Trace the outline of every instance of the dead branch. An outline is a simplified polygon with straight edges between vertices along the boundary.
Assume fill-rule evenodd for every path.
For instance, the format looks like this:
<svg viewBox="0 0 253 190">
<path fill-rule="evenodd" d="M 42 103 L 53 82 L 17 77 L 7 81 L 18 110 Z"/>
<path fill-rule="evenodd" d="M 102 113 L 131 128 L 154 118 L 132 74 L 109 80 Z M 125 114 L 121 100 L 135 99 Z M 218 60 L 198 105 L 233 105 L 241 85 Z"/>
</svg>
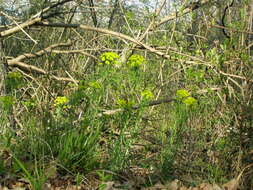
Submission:
<svg viewBox="0 0 253 190">
<path fill-rule="evenodd" d="M 54 75 L 51 75 L 46 71 L 38 67 L 21 62 L 9 60 L 10 61 L 7 61 L 8 66 L 15 67 L 19 68 L 20 70 L 25 71 L 31 73 L 33 73 L 45 75 L 49 75 L 50 78 L 60 81 L 71 82 L 78 83 L 78 82 L 70 78 L 64 77 L 58 77 Z"/>
<path fill-rule="evenodd" d="M 64 47 L 68 46 L 67 47 L 71 45 L 71 43 L 61 43 L 57 44 L 54 44 L 50 46 L 35 53 L 26 53 L 19 56 L 9 61 L 14 62 L 18 62 L 28 58 L 34 58 L 44 55 L 44 54 L 52 52 L 53 49 L 57 47 Z"/>
<path fill-rule="evenodd" d="M 226 27 L 218 25 L 209 25 L 209 27 L 213 27 L 216 28 L 229 30 L 235 32 L 249 34 L 253 35 L 253 32 L 244 30 L 238 30 L 230 27 Z"/>
<path fill-rule="evenodd" d="M 165 99 L 155 100 L 151 101 L 143 105 L 139 104 L 139 105 L 132 106 L 131 109 L 135 110 L 139 109 L 143 107 L 147 107 L 154 106 L 166 103 L 170 103 L 176 101 L 176 99 L 174 98 L 163 98 Z M 107 110 L 102 110 L 102 113 L 98 115 L 101 117 L 103 115 L 111 115 L 124 111 L 124 109 L 122 108 L 117 108 L 119 109 Z M 210 91 L 216 91 L 221 90 L 221 88 L 217 88 L 215 87 L 213 88 L 207 89 L 203 89 L 196 92 L 196 93 L 202 95 L 200 94 L 208 93 Z"/>
<path fill-rule="evenodd" d="M 50 75 L 47 71 L 36 66 L 30 65 L 23 62 L 21 62 L 25 59 L 33 58 L 41 56 L 47 53 L 54 53 L 65 54 L 80 53 L 84 55 L 89 56 L 95 59 L 97 59 L 96 57 L 83 51 L 84 50 L 72 50 L 68 51 L 58 50 L 53 50 L 54 48 L 59 47 L 64 47 L 69 46 L 72 44 L 70 43 L 58 43 L 60 44 L 55 44 L 48 47 L 35 53 L 26 53 L 19 56 L 15 58 L 8 60 L 7 61 L 7 65 L 11 67 L 16 67 L 24 71 L 31 73 L 35 73 L 45 75 L 49 75 L 49 77 L 59 81 L 73 82 L 76 83 L 78 82 L 72 78 L 63 77 L 59 77 L 54 75 Z"/>
<path fill-rule="evenodd" d="M 44 75 L 48 73 L 44 70 L 32 65 L 27 64 L 22 62 L 10 60 L 7 61 L 8 66 L 14 67 L 18 67 L 20 69 L 24 71 L 31 72 L 31 73 L 33 72 L 38 74 L 42 74 Z"/>
<path fill-rule="evenodd" d="M 96 28 L 84 25 L 80 25 L 80 28 L 91 31 L 96 31 L 102 33 L 109 34 L 118 38 L 127 40 L 133 43 L 141 46 L 153 53 L 164 58 L 169 59 L 171 58 L 169 54 L 168 56 L 167 54 L 160 51 L 146 44 L 141 42 L 141 41 L 136 40 L 133 38 L 124 34 L 117 32 L 112 31 L 105 29 L 100 28 Z M 173 50 L 173 54 L 174 53 L 185 56 L 195 61 L 204 62 L 206 62 L 197 57 L 185 54 L 183 54 L 180 52 Z M 171 49 L 170 51 L 172 51 Z"/>
<path fill-rule="evenodd" d="M 33 25 L 37 23 L 42 21 L 41 14 L 47 12 L 51 9 L 64 4 L 74 0 L 64 0 L 44 9 L 38 13 L 31 17 L 31 19 L 19 25 L 7 30 L 0 32 L 0 37 L 5 37 L 15 33 L 25 28 Z M 183 10 L 182 13 L 175 13 L 171 15 L 169 15 L 163 18 L 156 24 L 152 25 L 146 32 L 153 30 L 157 27 L 167 22 L 175 19 L 179 17 L 189 13 L 195 10 L 209 2 L 209 0 L 202 0 L 202 1 L 195 3 Z M 44 17 L 43 19 L 45 19 Z"/>
<path fill-rule="evenodd" d="M 108 34 L 117 37 L 117 38 L 126 40 L 145 48 L 146 49 L 155 54 L 164 58 L 168 59 L 172 58 L 168 55 L 156 49 L 129 36 L 121 33 L 109 30 L 106 29 L 93 27 L 85 25 L 75 24 L 56 23 L 40 22 L 34 24 L 38 26 L 56 27 L 75 28 L 79 28 L 90 31 L 95 31 L 101 33 Z M 186 54 L 183 54 L 180 52 L 173 50 L 173 53 L 179 54 L 189 58 L 192 60 L 204 63 L 206 62 L 200 58 Z"/>
<path fill-rule="evenodd" d="M 101 28 L 92 27 L 85 25 L 75 24 L 55 23 L 42 22 L 41 23 L 42 19 L 37 17 L 32 20 L 30 20 L 18 26 L 2 32 L 0 33 L 0 37 L 8 36 L 9 35 L 19 31 L 20 30 L 26 27 L 34 25 L 41 26 L 55 27 L 76 28 L 80 28 L 85 30 L 94 31 L 111 35 L 121 39 L 127 40 L 146 49 L 151 52 L 159 56 L 162 56 L 163 58 L 170 59 L 171 57 L 165 53 L 162 52 L 146 44 L 127 35 L 109 30 Z M 192 5 L 185 9 L 184 10 L 181 16 L 190 12 L 209 2 L 208 0 L 203 0 Z M 157 24 L 152 26 L 149 30 L 153 29 L 162 24 L 170 20 L 177 18 L 179 16 L 176 14 L 174 15 L 165 17 Z M 201 59 L 197 57 L 186 54 L 181 54 L 183 53 L 173 50 L 169 50 L 177 54 L 190 58 L 192 60 L 202 62 L 206 62 Z M 61 1 L 64 2 L 68 2 L 71 0 L 64 0 L 66 1 Z"/>
<path fill-rule="evenodd" d="M 163 99 L 151 101 L 143 105 L 136 105 L 131 107 L 131 109 L 136 110 L 142 107 L 147 107 L 159 105 L 165 103 L 169 103 L 174 101 L 177 99 L 170 98 L 167 98 Z M 124 111 L 124 109 L 122 108 L 117 108 L 119 109 L 107 110 L 101 110 L 103 111 L 102 114 L 98 115 L 101 117 L 103 115 L 112 115 L 117 113 L 120 112 Z"/>
<path fill-rule="evenodd" d="M 58 54 L 72 54 L 79 53 L 92 58 L 96 60 L 100 60 L 98 58 L 93 55 L 88 53 L 83 50 L 70 50 L 66 51 L 62 50 L 53 50 L 50 52 Z"/>
<path fill-rule="evenodd" d="M 71 79 L 73 78 L 62 77 L 58 77 L 54 75 L 53 75 L 49 78 L 52 78 L 58 81 L 69 82 L 71 82 L 77 84 L 78 82 L 78 81 Z"/>
<path fill-rule="evenodd" d="M 67 47 L 71 45 L 71 43 L 57 43 L 59 44 L 54 44 L 50 46 L 35 53 L 26 53 L 19 56 L 15 58 L 7 60 L 7 65 L 11 67 L 16 67 L 23 71 L 30 72 L 28 73 L 33 73 L 45 75 L 49 75 L 50 78 L 60 81 L 73 82 L 77 84 L 78 82 L 72 78 L 63 77 L 59 77 L 54 75 L 50 75 L 47 71 L 36 66 L 30 65 L 23 62 L 21 62 L 25 59 L 35 58 L 41 56 L 42 56 L 47 53 L 66 54 L 70 54 L 79 53 L 90 57 L 96 60 L 99 60 L 96 57 L 88 53 L 83 50 L 54 50 L 54 48 L 61 47 Z"/>
<path fill-rule="evenodd" d="M 42 19 L 38 17 L 39 18 L 35 18 L 31 20 L 27 20 L 27 21 L 19 25 L 7 30 L 0 32 L 0 37 L 6 37 L 17 32 L 18 32 L 23 29 L 30 26 L 34 25 L 36 23 L 41 21 Z"/>
<path fill-rule="evenodd" d="M 19 31 L 21 27 L 24 28 L 33 25 L 41 26 L 56 27 L 75 28 L 80 28 L 86 30 L 92 31 L 96 31 L 102 33 L 109 34 L 118 38 L 127 40 L 133 43 L 143 47 L 151 52 L 155 54 L 164 57 L 162 58 L 170 59 L 170 56 L 162 52 L 143 43 L 127 35 L 117 32 L 101 28 L 91 27 L 86 25 L 74 24 L 54 23 L 42 22 L 38 22 L 42 20 L 40 18 L 36 18 L 36 19 L 30 21 L 19 25 L 20 27 L 14 27 L 14 28 L 4 31 L 0 33 L 0 37 L 7 36 L 14 33 Z M 185 54 L 182 55 L 185 56 L 195 61 L 204 62 L 206 62 L 200 59 L 200 58 Z M 173 54 L 174 53 L 181 55 L 183 53 L 173 50 Z"/>
</svg>

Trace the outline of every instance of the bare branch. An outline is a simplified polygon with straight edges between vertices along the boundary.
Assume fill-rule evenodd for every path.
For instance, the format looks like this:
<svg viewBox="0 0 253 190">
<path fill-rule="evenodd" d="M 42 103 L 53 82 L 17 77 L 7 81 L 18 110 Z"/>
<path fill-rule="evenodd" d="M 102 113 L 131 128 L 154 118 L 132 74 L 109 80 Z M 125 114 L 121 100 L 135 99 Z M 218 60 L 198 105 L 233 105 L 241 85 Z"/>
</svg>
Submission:
<svg viewBox="0 0 253 190">
<path fill-rule="evenodd" d="M 21 30 L 25 28 L 35 24 L 36 23 L 41 21 L 42 19 L 38 17 L 36 18 L 35 18 L 31 20 L 29 20 L 19 25 L 7 30 L 0 32 L 0 37 L 5 37 L 20 31 Z"/>
<path fill-rule="evenodd" d="M 83 50 L 70 50 L 66 51 L 62 50 L 53 50 L 50 52 L 54 53 L 58 54 L 56 53 L 63 54 L 72 54 L 79 53 L 92 58 L 96 60 L 100 60 L 98 58 L 93 55 L 92 55 L 88 53 Z"/>
<path fill-rule="evenodd" d="M 27 58 L 33 58 L 41 56 L 47 53 L 53 52 L 52 51 L 53 49 L 57 47 L 64 47 L 69 46 L 72 44 L 70 43 L 58 43 L 60 44 L 55 44 L 48 47 L 35 53 L 26 53 L 19 56 L 11 60 L 11 61 L 16 62 L 22 61 L 23 60 Z"/>
<path fill-rule="evenodd" d="M 176 101 L 176 99 L 174 98 L 166 98 L 162 99 L 151 101 L 144 105 L 139 105 L 141 104 L 133 106 L 131 109 L 135 110 L 140 108 L 143 107 L 147 107 L 154 106 L 166 103 L 170 103 Z M 107 110 L 102 110 L 102 114 L 98 115 L 100 116 L 105 115 L 111 115 L 124 111 L 124 109 L 122 108 L 117 108 L 119 109 Z M 197 94 L 202 94 L 207 93 L 211 90 L 212 91 L 217 91 L 222 89 L 220 88 L 210 88 L 208 89 L 204 89 L 197 91 Z"/>
<path fill-rule="evenodd" d="M 70 78 L 64 77 L 60 77 L 53 75 L 51 75 L 46 71 L 38 67 L 31 65 L 21 62 L 13 61 L 11 61 L 11 60 L 7 62 L 8 66 L 15 67 L 19 68 L 20 70 L 25 71 L 32 73 L 43 74 L 41 75 L 46 75 L 48 74 L 50 78 L 52 78 L 59 81 L 71 82 L 78 83 L 78 82 Z"/>
<path fill-rule="evenodd" d="M 8 60 L 7 62 L 8 66 L 15 67 L 17 67 L 22 70 L 30 72 L 34 72 L 40 74 L 44 74 L 44 75 L 48 73 L 46 71 L 35 66 L 31 65 L 18 61 L 16 61 Z"/>
<path fill-rule="evenodd" d="M 59 77 L 54 75 L 50 75 L 49 72 L 45 71 L 45 70 L 33 65 L 30 65 L 23 62 L 21 62 L 25 59 L 33 58 L 41 56 L 47 53 L 54 53 L 69 54 L 78 53 L 97 59 L 96 57 L 90 54 L 85 52 L 82 50 L 71 50 L 67 51 L 61 50 L 53 50 L 54 48 L 59 47 L 69 46 L 72 44 L 68 43 L 58 43 L 60 44 L 55 44 L 48 47 L 35 53 L 29 53 L 23 54 L 17 57 L 10 60 L 7 60 L 7 65 L 11 67 L 16 67 L 23 71 L 45 75 L 49 75 L 50 78 L 60 81 L 73 82 L 76 84 L 78 83 L 77 81 L 73 79 L 73 77 L 68 78 L 64 77 Z"/>
<path fill-rule="evenodd" d="M 101 28 L 98 28 L 85 25 L 75 24 L 56 23 L 40 22 L 39 22 L 35 24 L 39 26 L 57 27 L 74 28 L 79 28 L 90 31 L 95 31 L 101 33 L 108 34 L 117 37 L 117 38 L 127 40 L 133 43 L 143 47 L 153 53 L 164 58 L 168 59 L 172 58 L 168 55 L 156 49 L 135 39 L 127 35 L 117 32 Z M 179 54 L 189 58 L 195 61 L 198 61 L 203 63 L 206 61 L 204 61 L 200 58 L 192 56 L 187 54 L 183 54 L 180 52 L 173 50 L 173 53 Z"/>
<path fill-rule="evenodd" d="M 209 25 L 209 27 L 211 27 L 223 29 L 229 30 L 235 32 L 249 34 L 253 35 L 253 32 L 244 30 L 238 30 L 230 27 L 226 27 L 218 25 Z"/>
<path fill-rule="evenodd" d="M 131 109 L 135 110 L 140 108 L 143 107 L 147 107 L 154 106 L 166 103 L 170 103 L 176 100 L 177 99 L 171 98 L 165 98 L 163 99 L 151 101 L 144 105 L 136 105 L 131 108 Z M 112 115 L 117 113 L 120 112 L 124 111 L 124 109 L 120 108 L 112 110 L 101 110 L 103 111 L 102 114 L 98 115 L 100 116 L 105 115 Z"/>
<path fill-rule="evenodd" d="M 20 28 L 21 31 L 29 38 L 36 44 L 39 43 L 33 39 L 19 24 L 15 21 L 16 20 L 12 18 L 12 17 L 1 11 L 0 10 L 0 15 L 2 15 L 6 17 L 13 22 L 14 22 L 15 25 Z"/>
</svg>

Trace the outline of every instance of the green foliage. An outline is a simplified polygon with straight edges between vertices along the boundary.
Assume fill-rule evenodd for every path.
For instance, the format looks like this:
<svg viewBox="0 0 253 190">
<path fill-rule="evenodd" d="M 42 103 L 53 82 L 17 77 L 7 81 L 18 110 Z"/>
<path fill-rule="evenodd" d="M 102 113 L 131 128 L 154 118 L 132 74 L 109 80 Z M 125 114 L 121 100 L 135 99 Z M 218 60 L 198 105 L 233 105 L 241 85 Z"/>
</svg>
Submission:
<svg viewBox="0 0 253 190">
<path fill-rule="evenodd" d="M 104 183 L 107 182 L 112 180 L 112 175 L 108 173 L 107 173 L 104 171 L 97 171 L 97 173 L 101 182 L 102 182 L 99 186 L 99 190 L 103 190 L 108 186 Z"/>
<path fill-rule="evenodd" d="M 88 98 L 85 91 L 86 90 L 88 89 L 84 86 L 83 85 L 79 85 L 77 90 L 72 93 L 69 99 L 69 105 L 73 106 L 77 106 L 81 104 L 81 102 L 85 101 L 83 100 L 88 100 Z"/>
<path fill-rule="evenodd" d="M 190 69 L 187 69 L 186 74 L 188 80 L 193 80 L 197 82 L 203 82 L 204 78 L 204 74 L 205 74 L 203 70 L 196 70 L 192 68 L 188 68 Z"/>
<path fill-rule="evenodd" d="M 6 82 L 6 87 L 9 91 L 20 88 L 23 84 L 24 83 L 23 79 L 23 75 L 21 73 L 17 72 L 9 72 L 6 77 L 5 84 Z"/>
<path fill-rule="evenodd" d="M 88 85 L 92 88 L 96 89 L 100 89 L 101 88 L 101 84 L 99 82 L 95 81 L 91 82 L 89 82 Z"/>
<path fill-rule="evenodd" d="M 36 100 L 34 99 L 28 99 L 30 100 L 22 101 L 22 104 L 28 108 L 30 110 L 36 107 L 37 103 L 36 105 Z"/>
<path fill-rule="evenodd" d="M 15 98 L 11 96 L 1 96 L 0 99 L 0 106 L 5 110 L 10 110 L 13 105 L 15 102 Z"/>
<path fill-rule="evenodd" d="M 84 126 L 79 129 L 80 130 L 73 129 L 69 129 L 69 132 L 63 135 L 62 136 L 59 143 L 59 153 L 57 157 L 58 157 L 59 161 L 63 167 L 64 168 L 68 168 L 68 170 L 72 171 L 76 171 L 80 170 L 86 173 L 93 169 L 97 166 L 98 158 L 97 151 L 98 153 L 98 143 L 100 132 L 99 134 L 99 129 L 95 129 L 97 128 L 91 130 L 89 126 Z M 94 127 L 96 126 L 91 126 Z"/>
<path fill-rule="evenodd" d="M 34 190 L 42 190 L 43 188 L 43 186 L 46 180 L 45 171 L 41 168 L 40 167 L 36 161 L 34 171 L 30 171 L 26 168 L 25 164 L 20 161 L 16 156 L 13 156 L 15 163 L 23 172 L 24 177 L 28 180 L 31 186 Z"/>
</svg>

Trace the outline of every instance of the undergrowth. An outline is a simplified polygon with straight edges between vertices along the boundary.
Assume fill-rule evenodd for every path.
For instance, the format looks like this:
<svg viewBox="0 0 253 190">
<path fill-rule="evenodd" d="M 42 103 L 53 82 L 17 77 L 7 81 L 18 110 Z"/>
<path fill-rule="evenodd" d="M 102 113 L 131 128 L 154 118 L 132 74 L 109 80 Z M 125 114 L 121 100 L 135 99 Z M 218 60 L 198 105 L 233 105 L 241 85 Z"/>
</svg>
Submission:
<svg viewBox="0 0 253 190">
<path fill-rule="evenodd" d="M 49 178 L 59 173 L 63 175 L 70 174 L 75 176 L 81 174 L 86 175 L 95 171 L 106 170 L 117 173 L 136 172 L 133 168 L 147 169 L 153 180 L 165 180 L 189 176 L 193 179 L 204 179 L 210 182 L 224 183 L 231 175 L 231 171 L 236 171 L 240 168 L 239 161 L 244 153 L 239 140 L 245 135 L 240 129 L 231 124 L 232 112 L 220 112 L 221 109 L 229 109 L 227 105 L 220 104 L 216 93 L 227 93 L 225 92 L 216 92 L 208 88 L 203 88 L 210 83 L 208 77 L 209 73 L 203 72 L 203 67 L 185 69 L 185 84 L 176 88 L 165 87 L 162 94 L 153 87 L 157 86 L 155 76 L 150 76 L 149 69 L 153 69 L 152 64 L 144 63 L 144 58 L 139 55 L 132 58 L 126 66 L 115 60 L 120 58 L 111 52 L 100 57 L 103 62 L 99 64 L 96 72 L 89 75 L 78 84 L 65 87 L 66 93 L 61 95 L 53 94 L 49 97 L 38 98 L 41 94 L 37 94 L 33 97 L 23 97 L 22 91 L 29 88 L 29 83 L 19 82 L 24 80 L 23 76 L 13 72 L 9 74 L 6 83 L 9 95 L 1 98 L 2 115 L 1 120 L 1 175 L 15 171 L 14 175 L 21 175 L 27 178 L 34 189 L 41 189 L 44 182 Z M 174 98 L 173 102 L 150 108 L 147 104 L 159 96 L 169 96 Z M 5 154 L 14 162 L 10 164 L 6 161 Z M 54 168 L 53 172 L 45 173 L 49 167 Z M 251 139 L 247 146 L 251 147 Z M 200 93 L 201 89 L 205 93 Z M 101 177 L 99 171 L 97 175 Z"/>
</svg>

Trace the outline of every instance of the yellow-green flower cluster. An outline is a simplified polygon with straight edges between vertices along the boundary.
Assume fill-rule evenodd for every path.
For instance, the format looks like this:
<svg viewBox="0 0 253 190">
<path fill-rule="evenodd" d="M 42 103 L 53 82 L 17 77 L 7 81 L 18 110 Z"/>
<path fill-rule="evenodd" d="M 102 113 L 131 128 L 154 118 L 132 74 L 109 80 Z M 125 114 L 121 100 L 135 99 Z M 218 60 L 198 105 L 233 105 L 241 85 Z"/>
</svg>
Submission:
<svg viewBox="0 0 253 190">
<path fill-rule="evenodd" d="M 101 65 L 105 65 L 103 64 L 110 65 L 116 65 L 120 64 L 120 57 L 117 53 L 111 52 L 106 52 L 102 54 L 101 53 L 100 58 L 101 62 L 98 63 Z"/>
<path fill-rule="evenodd" d="M 190 96 L 190 94 L 187 90 L 181 89 L 179 90 L 177 90 L 176 95 L 176 96 L 178 100 L 182 100 L 185 99 L 185 98 Z"/>
<path fill-rule="evenodd" d="M 117 103 L 119 106 L 119 107 L 124 108 L 131 108 L 134 104 L 134 102 L 132 101 L 127 101 L 123 99 L 119 99 L 118 98 Z"/>
<path fill-rule="evenodd" d="M 149 100 L 154 98 L 154 97 L 153 93 L 149 90 L 145 90 L 141 92 L 141 95 L 144 99 Z"/>
<path fill-rule="evenodd" d="M 177 100 L 181 101 L 187 106 L 195 105 L 197 104 L 197 100 L 195 98 L 191 97 L 189 92 L 187 90 L 181 89 L 179 90 L 177 90 L 176 95 Z"/>
<path fill-rule="evenodd" d="M 57 99 L 54 100 L 54 106 L 56 107 L 60 107 L 67 108 L 68 107 L 67 104 L 69 101 L 69 99 L 67 97 L 63 96 L 59 96 L 55 98 Z"/>
<path fill-rule="evenodd" d="M 197 104 L 197 100 L 195 98 L 191 97 L 187 97 L 187 98 L 183 100 L 183 103 L 188 106 L 195 105 Z"/>
<path fill-rule="evenodd" d="M 146 61 L 144 57 L 140 55 L 136 54 L 132 54 L 134 55 L 130 56 L 127 62 L 127 65 L 131 67 L 136 68 L 145 63 Z"/>
</svg>

